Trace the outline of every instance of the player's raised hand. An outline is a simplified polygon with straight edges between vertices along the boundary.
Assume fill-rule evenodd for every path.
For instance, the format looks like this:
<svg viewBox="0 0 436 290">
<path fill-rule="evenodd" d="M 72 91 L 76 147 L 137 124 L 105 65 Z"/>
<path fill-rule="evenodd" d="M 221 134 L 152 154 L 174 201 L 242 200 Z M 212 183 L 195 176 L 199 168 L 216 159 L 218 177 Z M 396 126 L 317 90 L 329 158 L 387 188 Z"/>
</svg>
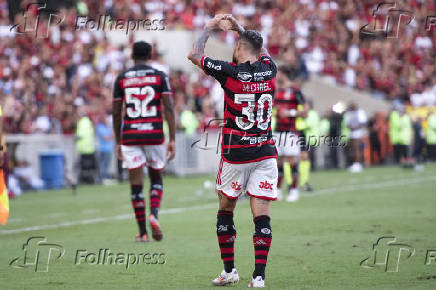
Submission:
<svg viewBox="0 0 436 290">
<path fill-rule="evenodd" d="M 227 27 L 222 21 L 224 19 L 225 15 L 226 14 L 217 14 L 207 23 L 205 27 L 210 30 L 223 30 L 225 31 Z"/>
<path fill-rule="evenodd" d="M 225 14 L 221 21 L 223 23 L 228 27 L 228 30 L 232 30 L 237 32 L 240 33 L 244 32 L 244 28 L 243 27 L 232 14 Z"/>
<path fill-rule="evenodd" d="M 175 142 L 176 141 L 170 141 L 167 146 L 167 159 L 168 161 L 172 160 L 175 156 L 176 151 Z"/>
</svg>

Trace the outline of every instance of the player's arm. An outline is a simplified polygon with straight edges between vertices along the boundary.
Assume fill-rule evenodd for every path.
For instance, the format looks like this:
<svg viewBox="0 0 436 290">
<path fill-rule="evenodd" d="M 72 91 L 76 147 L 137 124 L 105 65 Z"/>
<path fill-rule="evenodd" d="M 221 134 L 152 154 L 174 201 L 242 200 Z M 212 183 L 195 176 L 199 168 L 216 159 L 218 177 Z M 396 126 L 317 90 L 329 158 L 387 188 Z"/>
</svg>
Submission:
<svg viewBox="0 0 436 290">
<path fill-rule="evenodd" d="M 166 120 L 168 125 L 169 133 L 169 137 L 170 139 L 167 148 L 167 159 L 170 160 L 174 158 L 176 150 L 175 145 L 175 135 L 176 127 L 175 120 L 174 103 L 171 91 L 168 77 L 164 75 L 164 80 L 162 90 L 162 98 L 164 114 Z"/>
<path fill-rule="evenodd" d="M 117 157 L 121 160 L 122 160 L 121 149 L 120 145 L 121 137 L 122 117 L 123 101 L 123 94 L 122 90 L 119 85 L 119 78 L 117 78 L 117 79 L 114 86 L 112 111 L 113 125 L 114 135 L 116 143 L 116 151 Z"/>
<path fill-rule="evenodd" d="M 231 25 L 230 30 L 236 31 L 240 36 L 245 30 L 243 26 L 230 14 L 226 14 L 223 19 L 226 20 L 230 21 Z"/>
<path fill-rule="evenodd" d="M 201 34 L 200 36 L 194 44 L 193 48 L 190 53 L 189 52 L 188 58 L 192 63 L 202 69 L 202 60 L 204 55 L 204 51 L 207 40 L 214 30 L 218 29 L 218 26 L 219 22 L 226 16 L 221 14 L 222 15 L 217 15 L 206 24 L 204 30 Z"/>
</svg>

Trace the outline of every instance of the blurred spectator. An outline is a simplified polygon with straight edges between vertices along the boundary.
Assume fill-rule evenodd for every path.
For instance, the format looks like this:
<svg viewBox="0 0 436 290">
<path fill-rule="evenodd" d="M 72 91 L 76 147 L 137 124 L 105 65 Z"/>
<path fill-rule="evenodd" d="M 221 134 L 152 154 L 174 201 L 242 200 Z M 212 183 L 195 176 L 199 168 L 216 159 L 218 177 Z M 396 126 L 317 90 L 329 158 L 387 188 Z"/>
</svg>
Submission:
<svg viewBox="0 0 436 290">
<path fill-rule="evenodd" d="M 17 195 L 23 190 L 42 190 L 44 187 L 44 181 L 36 175 L 32 168 L 30 163 L 26 161 L 17 161 L 14 168 L 12 173 L 13 177 L 18 181 L 18 183 L 15 190 L 18 192 L 13 192 Z"/>
<path fill-rule="evenodd" d="M 343 115 L 340 110 L 336 110 L 332 108 L 328 117 L 329 131 L 328 135 L 332 140 L 336 140 L 339 136 L 343 136 L 342 124 L 343 120 Z M 329 146 L 330 152 L 330 163 L 328 167 L 335 168 L 339 168 L 340 166 L 340 147 L 338 146 Z"/>
<path fill-rule="evenodd" d="M 39 39 L 30 34 L 19 35 L 8 32 L 11 24 L 7 10 L 7 0 L 0 0 L 0 98 L 5 100 L 5 128 L 8 133 L 73 133 L 75 124 L 73 103 L 79 98 L 91 112 L 111 109 L 110 97 L 114 78 L 126 65 L 129 52 L 128 46 L 113 44 L 107 39 L 104 31 L 73 30 L 77 15 L 84 15 L 95 18 L 107 14 L 115 18 L 134 19 L 165 19 L 166 30 L 198 30 L 214 15 L 221 12 L 233 13 L 246 27 L 261 30 L 270 53 L 285 65 L 289 66 L 300 81 L 306 80 L 310 74 L 327 76 L 335 83 L 369 91 L 376 95 L 417 105 L 436 105 L 436 79 L 434 72 L 436 37 L 434 37 L 435 30 L 425 31 L 425 22 L 430 10 L 435 12 L 436 6 L 434 0 L 409 1 L 397 0 L 397 8 L 414 12 L 415 20 L 409 25 L 400 27 L 400 40 L 393 38 L 362 38 L 358 31 L 362 25 L 372 22 L 372 14 L 378 3 L 374 1 L 340 0 L 323 1 L 313 0 L 290 1 L 286 0 L 269 1 L 259 0 L 211 0 L 205 1 L 163 0 L 139 1 L 135 0 L 109 1 L 81 0 L 74 6 L 61 7 L 68 1 L 53 1 L 65 16 L 64 22 L 58 26 L 52 26 L 49 39 Z M 211 79 L 195 73 L 169 71 L 175 98 L 176 114 L 180 115 L 185 105 L 194 100 L 196 112 L 203 114 L 204 103 L 211 100 L 215 111 L 207 114 L 219 117 L 222 112 L 222 93 Z M 152 63 L 166 71 L 170 68 L 163 60 L 163 55 L 155 43 Z M 233 32 L 222 32 L 217 36 L 231 44 L 235 41 Z M 13 23 L 22 23 L 23 14 L 16 11 L 10 15 Z M 37 9 L 31 11 L 29 17 L 36 17 Z M 30 1 L 21 1 L 22 8 Z"/>
<path fill-rule="evenodd" d="M 369 120 L 368 125 L 369 136 L 370 150 L 370 158 L 371 164 L 381 164 L 385 162 L 389 149 L 389 140 L 388 136 L 389 126 L 387 122 L 386 114 L 383 112 L 378 112 Z"/>
<path fill-rule="evenodd" d="M 112 178 L 109 173 L 112 155 L 113 155 L 114 139 L 111 121 L 111 117 L 108 115 L 103 115 L 103 114 L 99 116 L 99 120 L 96 126 L 96 133 L 98 141 L 98 155 L 100 178 L 104 182 Z"/>
<path fill-rule="evenodd" d="M 428 156 L 431 161 L 436 161 L 436 112 L 434 111 L 428 116 L 427 121 L 426 140 L 427 144 L 427 148 Z"/>
<path fill-rule="evenodd" d="M 349 138 L 350 142 L 352 157 L 352 161 L 353 163 L 350 168 L 349 168 L 351 172 L 361 172 L 363 168 L 362 166 L 363 158 L 363 139 L 366 134 L 366 130 L 367 118 L 366 113 L 362 110 L 358 108 L 357 104 L 353 102 L 349 106 L 347 111 L 344 116 L 344 121 L 346 125 L 350 130 Z"/>
<path fill-rule="evenodd" d="M 423 168 L 421 164 L 423 161 L 423 150 L 425 147 L 425 134 L 424 130 L 422 126 L 422 118 L 419 118 L 419 117 L 414 120 L 412 125 L 413 131 L 414 140 L 413 145 L 413 159 L 416 165 L 416 167 L 415 168 L 419 170 Z"/>
<path fill-rule="evenodd" d="M 77 125 L 76 133 L 77 139 L 77 145 L 76 143 L 77 150 L 80 156 L 79 167 L 79 180 L 84 182 L 91 183 L 96 183 L 98 179 L 97 165 L 95 153 L 94 133 L 94 129 L 93 125 L 84 108 L 79 108 L 79 114 L 80 116 Z"/>
<path fill-rule="evenodd" d="M 396 164 L 400 163 L 403 165 L 407 165 L 409 158 L 409 154 L 412 137 L 412 125 L 410 117 L 406 114 L 403 106 L 397 106 L 396 109 L 391 112 L 389 119 L 389 127 L 390 125 L 389 133 L 390 139 L 393 146 L 394 156 L 394 160 Z"/>
</svg>

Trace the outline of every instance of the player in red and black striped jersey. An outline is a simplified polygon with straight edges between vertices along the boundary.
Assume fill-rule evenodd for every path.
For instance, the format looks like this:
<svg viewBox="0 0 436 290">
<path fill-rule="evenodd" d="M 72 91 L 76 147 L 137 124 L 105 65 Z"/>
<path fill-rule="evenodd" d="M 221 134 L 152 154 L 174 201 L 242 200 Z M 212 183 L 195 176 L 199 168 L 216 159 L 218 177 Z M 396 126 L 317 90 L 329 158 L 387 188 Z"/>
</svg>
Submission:
<svg viewBox="0 0 436 290">
<path fill-rule="evenodd" d="M 150 214 L 148 218 L 152 231 L 152 237 L 156 240 L 162 240 L 162 232 L 158 220 L 158 212 L 163 191 L 162 176 L 162 171 L 167 161 L 175 157 L 175 120 L 172 96 L 168 78 L 164 73 L 146 64 L 151 54 L 151 45 L 145 42 L 136 42 L 133 46 L 133 52 L 132 57 L 135 63 L 133 67 L 121 73 L 115 81 L 113 97 L 113 114 L 114 132 L 117 144 L 117 157 L 123 161 L 123 166 L 129 170 L 129 177 L 131 185 L 131 195 L 132 203 L 139 229 L 139 233 L 135 239 L 139 242 L 147 242 L 148 238 L 145 222 L 145 202 L 143 194 L 143 166 L 147 166 L 151 183 L 150 193 Z M 170 139 L 166 148 L 164 144 L 163 117 L 164 115 L 168 123 Z"/>
<path fill-rule="evenodd" d="M 224 114 L 225 122 L 222 132 L 222 147 L 220 168 L 217 176 L 216 187 L 220 202 L 217 218 L 217 233 L 224 269 L 220 276 L 212 281 L 214 285 L 223 285 L 237 282 L 239 277 L 234 265 L 233 247 L 236 236 L 236 231 L 233 220 L 233 213 L 238 196 L 244 192 L 249 195 L 255 226 L 253 241 L 255 252 L 255 268 L 250 286 L 259 286 L 264 284 L 266 262 L 271 241 L 271 232 L 269 212 L 270 201 L 276 199 L 277 195 L 276 187 L 277 181 L 277 153 L 271 131 L 271 118 L 275 89 L 275 81 L 277 69 L 275 63 L 263 47 L 263 39 L 259 32 L 244 29 L 231 15 L 218 15 L 206 25 L 205 30 L 198 40 L 188 58 L 196 65 L 219 82 L 224 91 Z M 221 29 L 226 23 L 240 35 L 233 54 L 233 63 L 213 59 L 204 55 L 204 47 L 211 31 Z"/>
<path fill-rule="evenodd" d="M 286 67 L 280 67 L 277 78 L 277 87 L 275 103 L 277 110 L 277 119 L 275 131 L 276 143 L 278 150 L 278 170 L 279 174 L 278 181 L 278 196 L 281 197 L 281 182 L 285 173 L 289 177 L 284 180 L 291 179 L 289 186 L 289 194 L 286 200 L 290 202 L 297 201 L 299 197 L 298 186 L 298 179 L 299 175 L 298 166 L 298 159 L 300 152 L 304 147 L 305 140 L 296 127 L 296 122 L 298 117 L 306 117 L 308 109 L 306 101 L 301 91 L 293 85 L 292 78 L 292 72 Z M 290 172 L 284 172 L 284 167 L 288 162 L 290 165 Z"/>
</svg>

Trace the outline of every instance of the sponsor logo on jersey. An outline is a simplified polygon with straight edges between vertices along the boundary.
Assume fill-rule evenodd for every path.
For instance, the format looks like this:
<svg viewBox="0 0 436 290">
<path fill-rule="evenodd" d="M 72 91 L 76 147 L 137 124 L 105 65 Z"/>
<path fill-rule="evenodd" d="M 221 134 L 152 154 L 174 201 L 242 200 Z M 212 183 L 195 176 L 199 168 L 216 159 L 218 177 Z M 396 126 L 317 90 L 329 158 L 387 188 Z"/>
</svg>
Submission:
<svg viewBox="0 0 436 290">
<path fill-rule="evenodd" d="M 238 79 L 244 82 L 248 82 L 252 80 L 252 75 L 250 73 L 246 72 L 239 72 L 237 76 L 237 80 Z"/>
<path fill-rule="evenodd" d="M 132 130 L 133 129 L 136 129 L 141 131 L 146 130 L 153 130 L 154 128 L 152 123 L 137 123 L 139 124 L 135 124 L 131 125 Z"/>
<path fill-rule="evenodd" d="M 237 182 L 232 182 L 232 185 L 231 186 L 233 190 L 237 191 L 241 190 L 241 185 Z"/>
<path fill-rule="evenodd" d="M 255 73 L 254 74 L 255 77 L 259 77 L 264 76 L 262 77 L 266 76 L 270 76 L 272 73 L 271 69 L 270 71 L 257 72 Z"/>
<path fill-rule="evenodd" d="M 221 65 L 214 65 L 212 62 L 208 61 L 206 65 L 207 67 L 218 71 L 221 70 L 222 66 L 221 68 Z"/>
<path fill-rule="evenodd" d="M 253 137 L 248 137 L 246 136 L 241 138 L 241 141 L 249 141 L 250 145 L 256 144 L 259 143 L 265 142 L 269 139 L 268 138 L 267 136 Z"/>
<path fill-rule="evenodd" d="M 273 188 L 273 184 L 268 182 L 269 181 L 262 181 L 264 182 L 260 182 L 259 187 L 260 189 L 267 190 L 272 190 Z"/>
<path fill-rule="evenodd" d="M 264 71 L 266 72 L 262 72 L 254 73 L 253 81 L 257 82 L 260 81 L 264 81 L 266 76 L 270 76 L 272 73 L 272 71 Z"/>
</svg>

